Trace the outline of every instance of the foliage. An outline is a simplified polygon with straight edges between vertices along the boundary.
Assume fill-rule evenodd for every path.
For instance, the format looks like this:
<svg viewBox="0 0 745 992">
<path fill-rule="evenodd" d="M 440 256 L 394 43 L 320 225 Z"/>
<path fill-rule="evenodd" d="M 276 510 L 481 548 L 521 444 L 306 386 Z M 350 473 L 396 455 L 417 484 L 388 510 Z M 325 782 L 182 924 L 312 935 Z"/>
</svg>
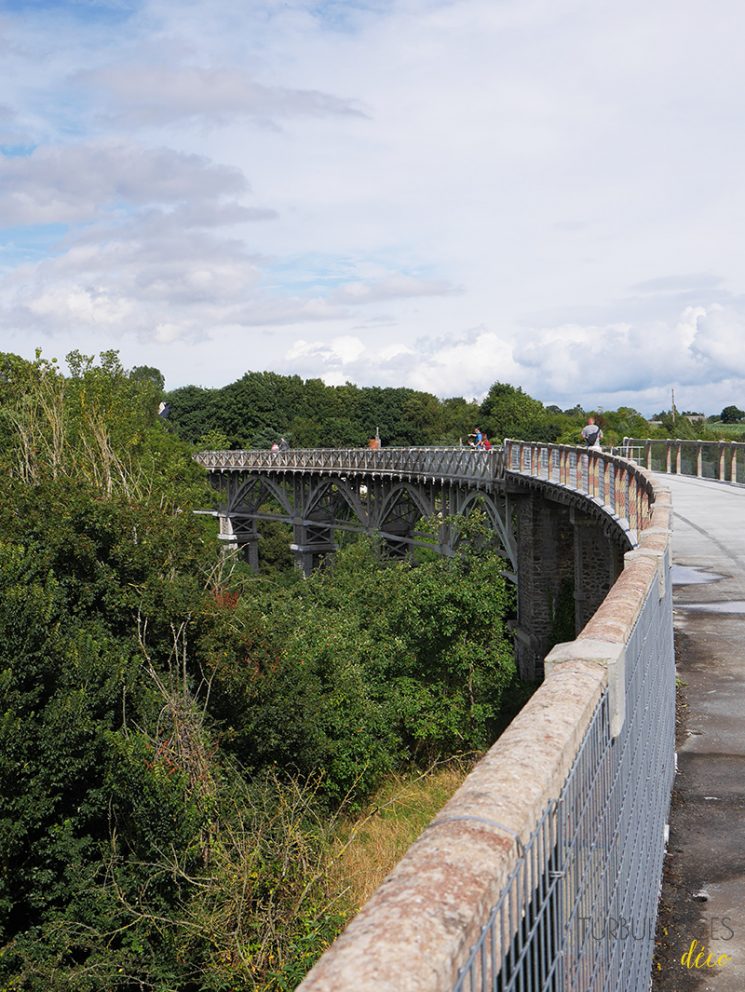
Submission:
<svg viewBox="0 0 745 992">
<path fill-rule="evenodd" d="M 469 550 L 454 558 L 437 558 L 417 566 L 405 562 L 382 565 L 371 542 L 361 541 L 339 550 L 333 566 L 277 594 L 276 586 L 252 582 L 230 612 L 228 625 L 205 636 L 219 638 L 220 651 L 207 650 L 218 661 L 211 676 L 213 707 L 230 729 L 225 741 L 249 769 L 274 764 L 305 774 L 324 768 L 323 793 L 334 800 L 365 795 L 391 769 L 468 749 L 483 749 L 491 739 L 504 695 L 516 675 L 503 615 L 511 608 L 511 596 L 501 575 L 502 561 L 491 553 Z M 256 675 L 247 681 L 246 668 Z"/>
<path fill-rule="evenodd" d="M 727 424 L 736 423 L 744 419 L 745 419 L 745 412 L 736 406 L 734 405 L 729 405 L 723 409 L 720 415 L 721 422 Z"/>
<path fill-rule="evenodd" d="M 331 836 L 339 813 L 361 805 L 387 774 L 486 746 L 516 694 L 505 616 L 511 605 L 498 559 L 476 540 L 454 559 L 384 565 L 368 541 L 343 548 L 335 565 L 304 582 L 294 570 L 284 572 L 281 528 L 262 527 L 265 542 L 276 545 L 273 568 L 258 577 L 219 557 L 212 519 L 190 513 L 213 499 L 189 446 L 157 413 L 163 379 L 155 368 L 123 369 L 115 352 L 94 359 L 74 352 L 65 377 L 53 361 L 2 356 L 0 384 L 0 987 L 18 990 L 159 990 L 291 989 L 337 932 L 345 916 L 333 884 Z M 399 390 L 362 391 L 351 385 L 334 390 L 337 437 L 363 443 L 368 420 L 407 443 L 424 430 L 433 441 L 471 416 L 470 404 Z M 242 442 L 260 434 L 291 398 L 294 422 L 312 439 L 324 415 L 324 385 L 267 376 L 250 376 L 235 392 L 228 429 Z M 182 412 L 205 441 L 224 443 L 193 393 L 185 392 Z M 247 394 L 257 405 L 253 422 L 242 415 Z"/>
<path fill-rule="evenodd" d="M 479 414 L 482 421 L 481 427 L 485 429 L 490 437 L 500 441 L 505 438 L 510 438 L 533 441 L 554 441 L 561 431 L 556 429 L 559 423 L 556 414 L 547 415 L 542 403 L 526 394 L 520 388 L 504 383 L 497 382 L 490 389 L 480 407 Z"/>
<path fill-rule="evenodd" d="M 319 379 L 302 380 L 297 376 L 286 376 L 265 372 L 248 372 L 238 380 L 220 389 L 205 389 L 189 386 L 174 390 L 167 395 L 171 408 L 170 418 L 181 438 L 208 448 L 216 438 L 224 438 L 226 446 L 237 448 L 268 447 L 282 435 L 296 447 L 340 446 L 364 446 L 378 430 L 386 445 L 456 444 L 471 431 L 478 406 L 459 397 L 443 401 L 431 394 L 404 388 L 357 387 L 353 385 L 327 386 Z"/>
</svg>

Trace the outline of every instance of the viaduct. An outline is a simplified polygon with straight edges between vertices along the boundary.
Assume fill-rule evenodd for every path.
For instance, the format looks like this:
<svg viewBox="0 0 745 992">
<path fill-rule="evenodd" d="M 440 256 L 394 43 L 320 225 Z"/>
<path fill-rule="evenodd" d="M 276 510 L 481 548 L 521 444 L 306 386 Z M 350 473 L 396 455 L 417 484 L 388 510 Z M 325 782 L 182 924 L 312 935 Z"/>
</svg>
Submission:
<svg viewBox="0 0 745 992">
<path fill-rule="evenodd" d="M 517 589 L 516 649 L 521 677 L 541 683 L 533 696 L 356 917 L 303 981 L 299 992 L 420 992 L 646 990 L 649 986 L 671 792 L 675 770 L 675 679 L 671 569 L 671 493 L 652 470 L 737 481 L 739 445 L 683 447 L 682 442 L 630 442 L 624 457 L 566 446 L 509 441 L 493 452 L 453 449 L 315 450 L 279 452 L 204 452 L 197 456 L 220 493 L 220 538 L 257 566 L 261 520 L 280 520 L 293 526 L 292 550 L 306 573 L 335 550 L 335 533 L 344 529 L 377 534 L 390 555 L 402 556 L 423 545 L 451 555 L 459 542 L 458 519 L 480 508 L 491 524 Z M 568 593 L 574 602 L 574 639 L 555 645 L 558 604 Z"/>
<path fill-rule="evenodd" d="M 220 537 L 226 546 L 239 549 L 253 567 L 258 568 L 261 521 L 272 520 L 292 525 L 294 538 L 291 548 L 306 575 L 336 549 L 335 534 L 341 530 L 378 534 L 389 556 L 406 556 L 414 547 L 425 546 L 450 556 L 458 545 L 457 519 L 481 509 L 495 533 L 508 566 L 507 576 L 517 582 L 518 614 L 516 645 L 521 676 L 530 681 L 543 676 L 543 660 L 553 641 L 560 597 L 573 599 L 575 632 L 579 632 L 601 603 L 623 568 L 624 554 L 636 547 L 638 533 L 649 521 L 653 487 L 645 475 L 621 458 L 598 459 L 594 452 L 579 459 L 571 447 L 534 448 L 508 441 L 503 447 L 489 452 L 463 448 L 440 448 L 202 452 L 197 457 L 220 492 Z"/>
</svg>

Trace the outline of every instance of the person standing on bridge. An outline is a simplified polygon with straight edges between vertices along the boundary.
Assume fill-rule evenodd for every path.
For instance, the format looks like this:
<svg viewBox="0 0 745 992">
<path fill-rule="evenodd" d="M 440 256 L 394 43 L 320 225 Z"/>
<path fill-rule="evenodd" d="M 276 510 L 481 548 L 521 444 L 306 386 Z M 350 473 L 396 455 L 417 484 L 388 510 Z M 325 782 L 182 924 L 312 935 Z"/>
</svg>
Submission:
<svg viewBox="0 0 745 992">
<path fill-rule="evenodd" d="M 600 442 L 603 437 L 603 433 L 600 427 L 596 425 L 594 416 L 587 417 L 587 425 L 582 429 L 581 436 L 588 448 L 600 448 Z"/>
<path fill-rule="evenodd" d="M 476 426 L 474 433 L 470 434 L 469 433 L 469 437 L 475 439 L 471 442 L 471 446 L 478 449 L 482 448 L 483 436 L 481 430 Z"/>
</svg>

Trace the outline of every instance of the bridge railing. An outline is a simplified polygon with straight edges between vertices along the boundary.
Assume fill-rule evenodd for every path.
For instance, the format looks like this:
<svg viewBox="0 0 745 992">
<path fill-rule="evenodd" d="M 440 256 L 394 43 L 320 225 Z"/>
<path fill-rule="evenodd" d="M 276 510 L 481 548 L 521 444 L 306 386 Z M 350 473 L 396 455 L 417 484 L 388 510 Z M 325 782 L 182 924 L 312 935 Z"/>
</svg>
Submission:
<svg viewBox="0 0 745 992">
<path fill-rule="evenodd" d="M 650 478 L 640 466 L 624 458 L 597 449 L 555 444 L 521 442 L 507 439 L 504 444 L 505 471 L 529 476 L 566 489 L 572 489 L 588 497 L 603 508 L 629 531 L 633 544 L 637 543 L 637 534 L 649 526 L 654 498 L 654 488 Z"/>
<path fill-rule="evenodd" d="M 503 478 L 503 455 L 500 448 L 487 451 L 461 447 L 421 447 L 415 448 L 392 447 L 381 449 L 359 448 L 337 449 L 292 449 L 274 452 L 266 450 L 204 451 L 195 456 L 195 460 L 210 471 L 234 471 L 269 470 L 281 472 L 312 472 L 316 473 L 382 475 L 425 480 L 459 481 L 488 484 Z"/>
<path fill-rule="evenodd" d="M 646 992 L 649 984 L 667 816 L 674 766 L 674 673 L 669 534 L 671 508 L 669 490 L 649 488 L 640 467 L 630 465 L 613 480 L 623 494 L 627 478 L 647 504 L 636 512 L 648 524 L 639 531 L 638 548 L 626 554 L 624 570 L 596 613 L 575 641 L 553 648 L 546 660 L 546 680 L 339 938 L 304 979 L 300 992 L 581 992 L 619 989 Z M 598 505 L 593 473 L 618 462 L 590 454 L 589 467 L 554 446 L 509 444 L 509 458 L 547 486 L 566 486 Z M 614 495 L 607 513 L 621 508 Z M 603 498 L 611 481 L 603 479 Z"/>
<path fill-rule="evenodd" d="M 622 450 L 649 470 L 672 474 L 686 475 L 736 483 L 745 484 L 745 443 L 733 441 L 709 441 L 670 439 L 640 439 L 624 438 Z"/>
</svg>

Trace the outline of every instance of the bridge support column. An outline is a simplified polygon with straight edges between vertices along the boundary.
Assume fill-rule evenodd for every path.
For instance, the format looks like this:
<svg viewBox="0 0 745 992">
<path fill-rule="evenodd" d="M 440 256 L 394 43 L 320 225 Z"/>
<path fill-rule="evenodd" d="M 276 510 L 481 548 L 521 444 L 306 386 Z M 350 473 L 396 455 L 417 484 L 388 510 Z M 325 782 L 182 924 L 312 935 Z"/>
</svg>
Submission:
<svg viewBox="0 0 745 992">
<path fill-rule="evenodd" d="M 572 530 L 567 509 L 551 502 L 534 493 L 516 497 L 518 538 L 517 547 L 517 600 L 516 654 L 519 674 L 524 681 L 542 680 L 545 655 L 555 642 L 568 636 L 562 625 L 562 592 L 568 590 L 570 606 L 574 558 L 572 552 Z"/>
<path fill-rule="evenodd" d="M 219 528 L 219 532 L 218 536 L 223 552 L 228 552 L 237 550 L 238 544 L 237 537 L 234 531 L 232 518 L 226 514 L 219 514 L 218 518 Z"/>
<path fill-rule="evenodd" d="M 259 572 L 259 534 L 255 532 L 247 539 L 243 540 L 240 544 L 242 554 L 244 558 L 253 572 Z"/>
<path fill-rule="evenodd" d="M 219 537 L 225 553 L 238 551 L 255 573 L 259 570 L 259 548 L 258 544 L 260 536 L 257 532 L 255 522 L 247 522 L 241 521 L 240 525 L 236 525 L 233 519 L 227 514 L 219 514 Z"/>
<path fill-rule="evenodd" d="M 300 569 L 305 577 L 309 577 L 314 569 L 318 567 L 328 555 L 332 554 L 337 550 L 333 538 L 332 527 L 327 524 L 294 523 L 294 525 L 294 541 L 290 546 L 295 556 L 296 564 Z"/>
<path fill-rule="evenodd" d="M 618 577 L 623 567 L 623 552 L 610 541 L 596 521 L 572 509 L 571 517 L 574 534 L 574 576 L 575 620 L 576 632 L 579 633 L 595 612 Z"/>
</svg>

